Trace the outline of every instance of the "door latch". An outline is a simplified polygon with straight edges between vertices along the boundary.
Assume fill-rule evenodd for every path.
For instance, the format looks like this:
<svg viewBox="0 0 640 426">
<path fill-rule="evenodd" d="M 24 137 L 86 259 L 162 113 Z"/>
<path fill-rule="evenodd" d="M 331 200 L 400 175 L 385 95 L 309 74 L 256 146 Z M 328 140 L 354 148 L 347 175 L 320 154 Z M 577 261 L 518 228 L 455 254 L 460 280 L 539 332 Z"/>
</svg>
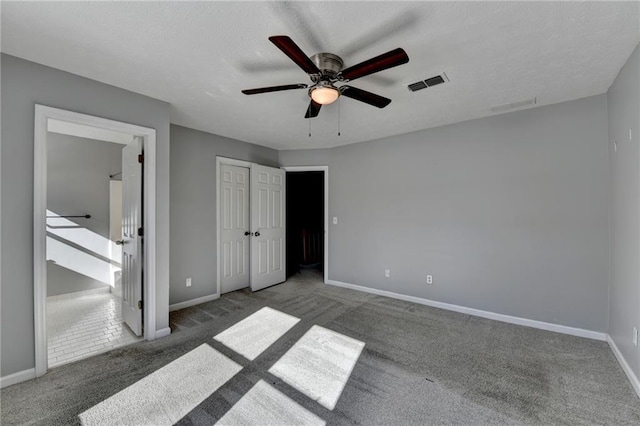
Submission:
<svg viewBox="0 0 640 426">
<path fill-rule="evenodd" d="M 139 300 L 137 304 L 138 308 L 138 309 L 142 309 L 143 307 L 143 303 L 141 299 L 140 302 Z"/>
</svg>

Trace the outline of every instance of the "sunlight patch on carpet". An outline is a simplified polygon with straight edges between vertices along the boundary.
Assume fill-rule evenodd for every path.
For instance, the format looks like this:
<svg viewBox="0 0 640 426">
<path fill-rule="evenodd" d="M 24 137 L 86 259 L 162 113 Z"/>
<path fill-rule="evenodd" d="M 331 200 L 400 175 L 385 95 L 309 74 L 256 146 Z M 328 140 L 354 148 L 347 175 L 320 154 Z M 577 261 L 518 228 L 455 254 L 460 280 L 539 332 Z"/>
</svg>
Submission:
<svg viewBox="0 0 640 426">
<path fill-rule="evenodd" d="M 220 333 L 213 338 L 240 354 L 249 360 L 253 360 L 282 336 L 296 324 L 300 319 L 268 307 L 265 307 Z"/>
<path fill-rule="evenodd" d="M 326 422 L 262 380 L 260 380 L 215 424 L 232 426 L 241 425 L 300 425 L 323 426 Z"/>
<path fill-rule="evenodd" d="M 315 325 L 293 345 L 268 371 L 328 409 L 333 410 L 365 345 L 365 343 L 342 334 L 319 326 Z"/>
<path fill-rule="evenodd" d="M 128 424 L 161 426 L 166 425 L 173 425 L 208 397 L 240 371 L 242 367 L 207 344 L 203 344 L 79 415 L 82 425 L 117 425 Z"/>
</svg>

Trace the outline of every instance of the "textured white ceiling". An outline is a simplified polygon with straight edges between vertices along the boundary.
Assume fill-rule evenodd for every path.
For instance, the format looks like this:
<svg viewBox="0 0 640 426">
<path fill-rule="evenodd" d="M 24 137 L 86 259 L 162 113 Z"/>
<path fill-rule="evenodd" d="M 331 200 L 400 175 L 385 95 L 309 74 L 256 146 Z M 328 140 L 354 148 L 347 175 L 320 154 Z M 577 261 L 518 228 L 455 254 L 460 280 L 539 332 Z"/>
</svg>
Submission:
<svg viewBox="0 0 640 426">
<path fill-rule="evenodd" d="M 13 55 L 170 102 L 173 123 L 278 149 L 318 148 L 348 144 L 491 115 L 491 107 L 536 97 L 538 106 L 604 93 L 640 39 L 640 2 L 393 2 L 56 2 L 2 2 L 2 51 Z M 345 97 L 337 104 L 323 107 L 319 117 L 312 120 L 312 138 L 308 137 L 308 121 L 303 118 L 309 100 L 305 90 L 247 96 L 240 93 L 241 89 L 293 83 L 308 83 L 308 76 L 267 40 L 270 35 L 288 35 L 309 55 L 323 51 L 341 55 L 346 67 L 401 46 L 411 58 L 408 64 L 354 81 L 350 84 L 394 100 L 386 109 L 378 109 Z M 411 94 L 405 85 L 444 72 L 451 82 Z M 337 135 L 339 108 L 341 136 Z"/>
</svg>

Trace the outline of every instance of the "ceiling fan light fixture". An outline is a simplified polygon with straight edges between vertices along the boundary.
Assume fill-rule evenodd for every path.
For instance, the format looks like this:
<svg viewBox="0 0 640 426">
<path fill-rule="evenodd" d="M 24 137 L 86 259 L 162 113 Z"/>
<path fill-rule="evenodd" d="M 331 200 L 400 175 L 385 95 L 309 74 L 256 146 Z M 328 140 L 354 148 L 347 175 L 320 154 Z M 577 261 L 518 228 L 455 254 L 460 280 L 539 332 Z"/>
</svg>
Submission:
<svg viewBox="0 0 640 426">
<path fill-rule="evenodd" d="M 339 97 L 340 93 L 336 87 L 330 86 L 324 86 L 320 87 L 317 87 L 312 90 L 310 94 L 311 98 L 317 103 L 321 105 L 327 105 L 332 103 L 336 101 Z"/>
</svg>

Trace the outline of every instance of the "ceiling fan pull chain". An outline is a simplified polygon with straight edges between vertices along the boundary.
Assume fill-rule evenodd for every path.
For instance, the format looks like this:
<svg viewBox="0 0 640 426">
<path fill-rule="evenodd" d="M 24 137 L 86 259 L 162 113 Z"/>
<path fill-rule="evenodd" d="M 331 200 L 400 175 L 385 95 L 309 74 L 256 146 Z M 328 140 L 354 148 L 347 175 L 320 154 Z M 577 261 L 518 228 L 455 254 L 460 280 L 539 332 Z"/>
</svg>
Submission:
<svg viewBox="0 0 640 426">
<path fill-rule="evenodd" d="M 309 126 L 309 137 L 311 137 L 311 117 L 308 118 Z M 309 105 L 309 113 L 311 109 L 311 105 Z"/>
<path fill-rule="evenodd" d="M 340 127 L 340 120 L 341 106 L 341 102 L 339 98 L 338 100 L 338 136 L 341 136 Z"/>
</svg>

